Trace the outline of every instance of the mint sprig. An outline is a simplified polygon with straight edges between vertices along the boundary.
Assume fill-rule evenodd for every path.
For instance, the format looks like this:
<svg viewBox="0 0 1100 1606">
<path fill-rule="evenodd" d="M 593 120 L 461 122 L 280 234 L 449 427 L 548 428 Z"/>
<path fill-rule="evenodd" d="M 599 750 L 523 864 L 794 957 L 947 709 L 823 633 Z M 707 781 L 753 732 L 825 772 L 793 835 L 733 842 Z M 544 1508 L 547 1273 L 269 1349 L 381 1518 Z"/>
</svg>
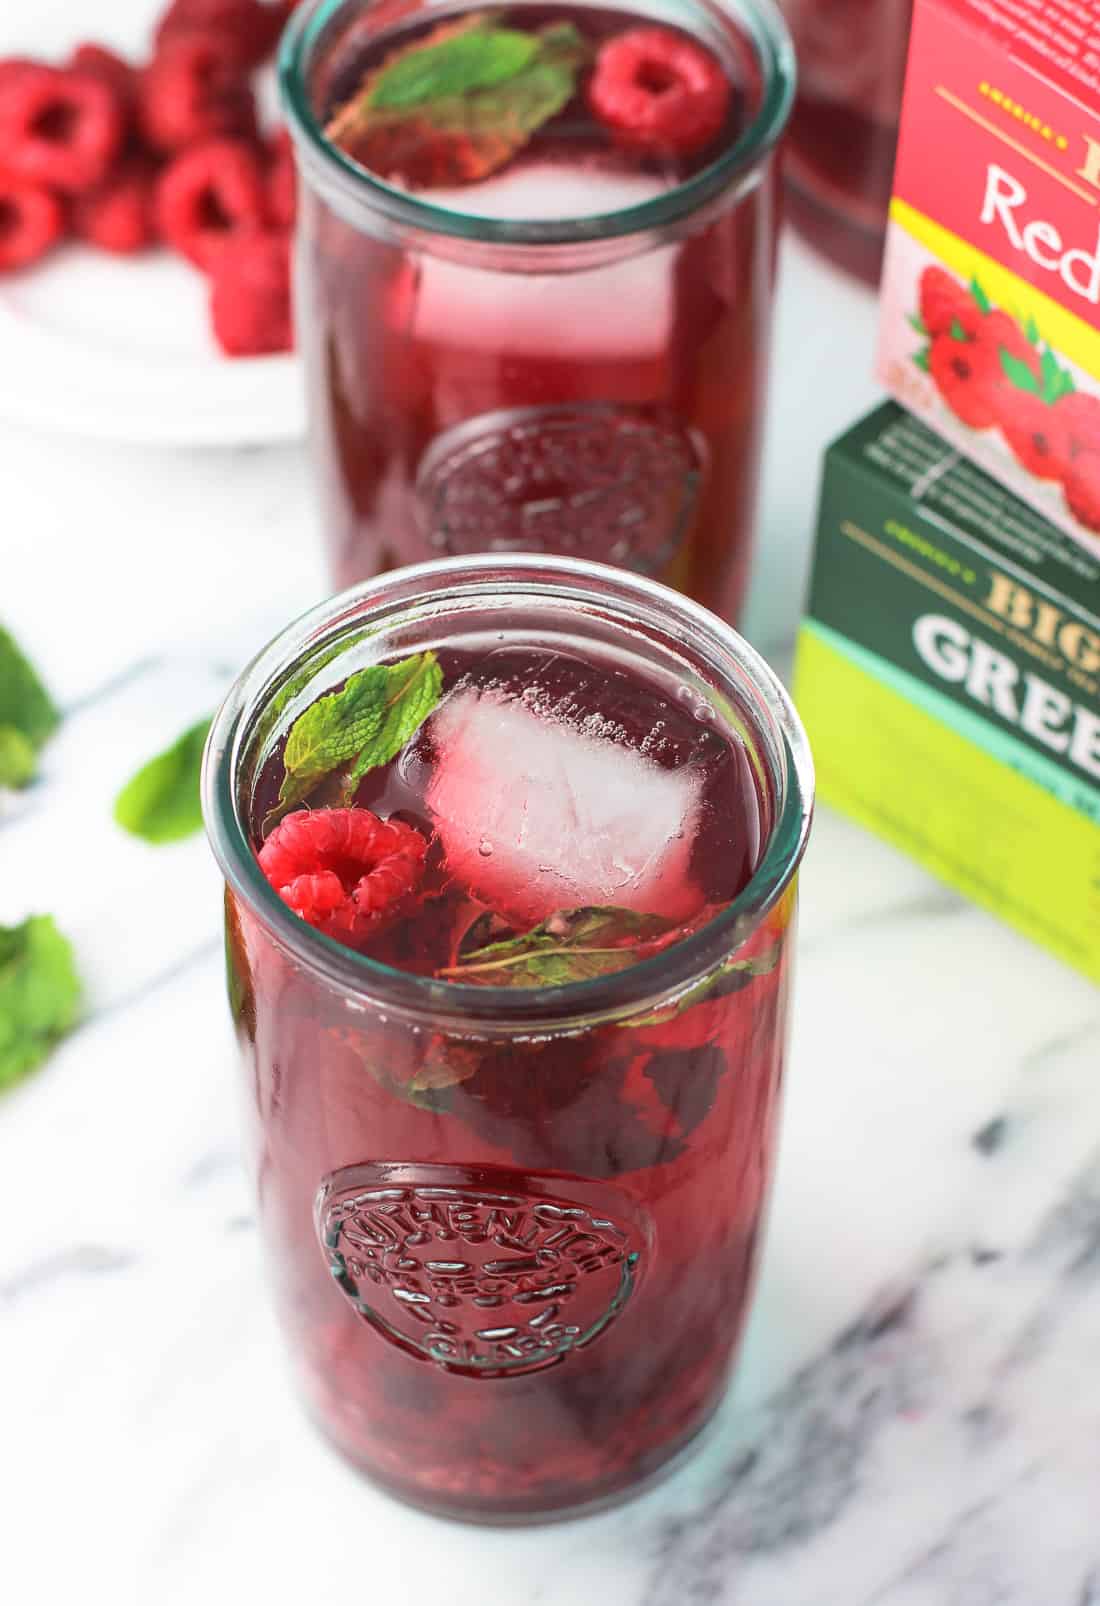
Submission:
<svg viewBox="0 0 1100 1606">
<path fill-rule="evenodd" d="M 21 787 L 29 783 L 35 774 L 37 753 L 60 723 L 60 714 L 34 668 L 8 632 L 0 626 L 0 786 Z"/>
<path fill-rule="evenodd" d="M 349 806 L 361 780 L 370 770 L 387 764 L 401 751 L 438 704 L 442 689 L 442 671 L 435 654 L 429 650 L 391 665 L 372 665 L 350 677 L 341 690 L 319 699 L 292 725 L 284 751 L 284 774 L 278 803 L 264 822 L 267 831 L 290 810 L 305 801 L 328 806 Z"/>
<path fill-rule="evenodd" d="M 0 927 L 0 1090 L 8 1089 L 39 1066 L 76 1019 L 81 990 L 71 947 L 50 916 L 32 916 L 17 927 Z"/>
<path fill-rule="evenodd" d="M 527 933 L 459 953 L 456 964 L 437 973 L 440 978 L 475 986 L 524 987 L 559 986 L 623 971 L 665 945 L 662 941 L 674 927 L 664 917 L 608 906 L 588 906 L 556 913 Z"/>
<path fill-rule="evenodd" d="M 529 34 L 493 25 L 486 14 L 474 14 L 455 24 L 444 24 L 421 40 L 400 50 L 367 76 L 353 97 L 338 110 L 326 129 L 327 137 L 359 163 L 383 177 L 424 188 L 477 181 L 500 169 L 520 150 L 535 131 L 565 107 L 576 93 L 578 71 L 590 57 L 589 47 L 573 23 L 554 23 Z"/>
<path fill-rule="evenodd" d="M 118 795 L 114 810 L 115 821 L 131 834 L 157 846 L 183 840 L 199 831 L 202 825 L 200 786 L 202 757 L 211 719 L 205 718 L 191 727 L 166 749 L 152 758 L 138 770 Z"/>
</svg>

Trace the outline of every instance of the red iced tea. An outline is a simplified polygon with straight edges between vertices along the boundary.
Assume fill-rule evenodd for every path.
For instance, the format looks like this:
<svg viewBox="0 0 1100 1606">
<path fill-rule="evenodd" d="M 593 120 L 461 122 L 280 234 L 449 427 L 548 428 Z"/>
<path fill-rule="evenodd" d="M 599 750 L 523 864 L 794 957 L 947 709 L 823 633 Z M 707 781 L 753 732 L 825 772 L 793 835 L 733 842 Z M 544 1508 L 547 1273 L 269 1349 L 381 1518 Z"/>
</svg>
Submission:
<svg viewBox="0 0 1100 1606">
<path fill-rule="evenodd" d="M 305 181 L 300 244 L 300 334 L 310 373 L 314 443 L 320 466 L 332 571 L 341 585 L 431 556 L 530 550 L 605 560 L 674 584 L 730 618 L 738 613 L 747 580 L 762 426 L 772 288 L 774 201 L 769 155 L 790 104 L 788 44 L 755 16 L 683 6 L 683 28 L 628 10 L 518 4 L 494 13 L 348 4 L 328 8 L 329 24 L 291 32 L 283 73 Z M 504 76 L 479 90 L 477 72 Z"/>
<path fill-rule="evenodd" d="M 880 274 L 897 142 L 912 0 L 779 0 L 795 39 L 799 68 L 798 94 L 783 155 L 789 217 L 811 242 L 847 270 L 874 285 Z"/>
<path fill-rule="evenodd" d="M 645 635 L 623 640 L 582 618 L 527 609 L 516 606 L 409 620 L 400 630 L 343 636 L 256 716 L 233 802 L 249 885 L 230 872 L 228 965 L 259 1159 L 261 1211 L 287 1330 L 315 1418 L 344 1454 L 390 1489 L 432 1509 L 481 1519 L 530 1519 L 609 1499 L 643 1481 L 701 1429 L 722 1394 L 748 1302 L 772 1155 L 789 980 L 794 861 L 805 838 L 806 799 L 790 800 L 799 757 L 788 753 L 786 775 L 753 725 L 745 688 L 717 687 Z M 777 843 L 794 828 L 776 880 Z M 752 908 L 762 878 L 771 895 Z"/>
</svg>

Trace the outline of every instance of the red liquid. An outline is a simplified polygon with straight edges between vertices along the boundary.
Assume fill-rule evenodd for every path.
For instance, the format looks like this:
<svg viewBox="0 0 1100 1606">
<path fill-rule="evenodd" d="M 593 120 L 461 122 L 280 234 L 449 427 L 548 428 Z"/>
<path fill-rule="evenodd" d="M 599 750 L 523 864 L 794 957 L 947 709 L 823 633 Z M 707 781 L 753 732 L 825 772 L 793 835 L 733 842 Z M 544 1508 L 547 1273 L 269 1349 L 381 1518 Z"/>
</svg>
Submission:
<svg viewBox="0 0 1100 1606">
<path fill-rule="evenodd" d="M 723 1391 L 747 1306 L 771 1161 L 789 971 L 787 936 L 794 899 L 789 895 L 736 957 L 758 962 L 680 1013 L 516 1039 L 415 1029 L 329 987 L 277 951 L 253 916 L 229 897 L 229 976 L 244 1059 L 258 1157 L 261 1209 L 285 1325 L 315 1419 L 346 1456 L 394 1492 L 438 1511 L 485 1520 L 545 1516 L 614 1497 L 653 1473 L 701 1429 Z M 442 653 L 448 687 L 471 699 L 527 693 L 544 716 L 631 764 L 634 788 L 664 784 L 690 792 L 690 837 L 673 843 L 660 895 L 685 911 L 733 897 L 753 871 L 771 820 L 743 748 L 672 695 L 611 662 L 507 648 L 488 654 Z M 446 963 L 464 924 L 486 904 L 486 886 L 459 880 L 436 840 L 425 901 L 375 951 L 393 963 L 428 974 Z M 367 779 L 358 801 L 432 829 L 458 742 L 446 702 L 403 757 Z M 573 746 L 576 819 L 587 817 L 583 786 L 602 784 L 594 751 Z M 281 779 L 277 756 L 260 777 L 253 818 L 263 818 Z M 493 885 L 498 913 L 529 892 Z M 526 761 L 516 740 L 501 775 L 521 772 Z M 663 805 L 633 799 L 640 822 Z"/>
<path fill-rule="evenodd" d="M 805 237 L 846 270 L 874 285 L 878 282 L 892 185 L 910 21 L 912 0 L 780 0 L 794 36 L 799 63 L 799 92 L 783 154 L 788 193 L 788 214 Z"/>
<path fill-rule="evenodd" d="M 306 196 L 301 237 L 301 334 L 309 366 L 332 573 L 340 587 L 418 559 L 484 551 L 552 552 L 615 563 L 678 586 L 729 619 L 738 615 L 747 582 L 760 446 L 772 284 L 774 208 L 769 176 L 742 199 L 669 239 L 647 239 L 576 265 L 558 251 L 554 271 L 485 246 L 477 265 L 444 259 L 436 239 L 419 250 L 352 226 L 315 194 Z M 734 85 L 726 127 L 707 148 L 678 163 L 619 149 L 585 107 L 586 69 L 573 99 L 500 174 L 458 189 L 417 191 L 421 200 L 475 213 L 549 219 L 618 210 L 664 194 L 713 160 L 738 135 L 753 111 L 749 87 Z M 610 35 L 648 21 L 643 15 L 565 7 L 510 10 L 507 26 L 524 29 L 567 18 L 595 45 Z M 317 109 L 323 120 L 393 42 L 392 38 L 327 69 Z"/>
</svg>

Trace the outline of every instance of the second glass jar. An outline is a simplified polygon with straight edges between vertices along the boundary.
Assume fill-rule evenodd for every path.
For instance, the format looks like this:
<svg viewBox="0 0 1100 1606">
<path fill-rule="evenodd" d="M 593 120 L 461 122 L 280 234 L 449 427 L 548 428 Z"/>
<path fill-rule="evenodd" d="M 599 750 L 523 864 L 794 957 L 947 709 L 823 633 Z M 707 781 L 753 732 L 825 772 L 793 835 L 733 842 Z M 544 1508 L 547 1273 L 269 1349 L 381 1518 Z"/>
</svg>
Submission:
<svg viewBox="0 0 1100 1606">
<path fill-rule="evenodd" d="M 342 587 L 421 559 L 484 552 L 531 552 L 603 560 L 674 585 L 728 619 L 737 619 L 748 579 L 765 402 L 776 230 L 773 152 L 788 116 L 793 92 L 793 54 L 782 21 L 767 0 L 664 0 L 644 17 L 691 33 L 722 62 L 734 85 L 740 111 L 731 144 L 686 181 L 636 205 L 585 216 L 584 184 L 572 188 L 574 215 L 502 219 L 430 204 L 431 190 L 416 195 L 375 178 L 324 137 L 325 123 L 360 63 L 389 34 L 455 17 L 457 8 L 406 0 L 323 0 L 302 9 L 283 46 L 282 83 L 302 176 L 298 271 L 298 331 L 308 370 L 312 423 L 332 577 Z M 509 24 L 551 14 L 522 4 L 507 7 Z M 587 8 L 570 2 L 561 11 L 575 21 Z"/>
</svg>

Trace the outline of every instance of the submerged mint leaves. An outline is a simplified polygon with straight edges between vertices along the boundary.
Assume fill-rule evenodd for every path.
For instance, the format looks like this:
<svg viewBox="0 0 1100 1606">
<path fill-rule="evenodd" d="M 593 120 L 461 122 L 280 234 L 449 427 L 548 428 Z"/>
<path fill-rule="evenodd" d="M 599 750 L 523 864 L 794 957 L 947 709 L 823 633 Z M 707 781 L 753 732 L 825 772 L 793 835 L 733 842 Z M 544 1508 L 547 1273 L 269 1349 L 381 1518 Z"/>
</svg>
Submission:
<svg viewBox="0 0 1100 1606">
<path fill-rule="evenodd" d="M 558 986 L 621 972 L 660 948 L 672 927 L 666 918 L 608 906 L 592 906 L 556 913 L 527 933 L 460 952 L 456 964 L 438 973 L 442 979 L 475 986 L 526 987 Z"/>
<path fill-rule="evenodd" d="M 50 916 L 32 916 L 16 927 L 0 927 L 0 1091 L 6 1090 L 38 1067 L 46 1059 L 54 1045 L 75 1024 L 81 991 L 71 946 Z"/>
<path fill-rule="evenodd" d="M 200 785 L 202 756 L 211 721 L 205 718 L 188 729 L 170 746 L 143 765 L 125 786 L 116 800 L 114 814 L 117 823 L 131 834 L 155 845 L 180 842 L 202 828 Z"/>
<path fill-rule="evenodd" d="M 375 664 L 351 676 L 341 690 L 319 699 L 292 725 L 283 755 L 284 772 L 278 803 L 264 822 L 267 831 L 291 809 L 306 801 L 325 806 L 349 806 L 364 775 L 394 759 L 436 707 L 442 694 L 443 675 L 436 655 L 428 650 L 391 665 Z"/>
<path fill-rule="evenodd" d="M 32 780 L 36 769 L 36 755 L 60 722 L 60 715 L 38 674 L 10 634 L 0 626 L 0 787 L 23 787 Z"/>
</svg>

